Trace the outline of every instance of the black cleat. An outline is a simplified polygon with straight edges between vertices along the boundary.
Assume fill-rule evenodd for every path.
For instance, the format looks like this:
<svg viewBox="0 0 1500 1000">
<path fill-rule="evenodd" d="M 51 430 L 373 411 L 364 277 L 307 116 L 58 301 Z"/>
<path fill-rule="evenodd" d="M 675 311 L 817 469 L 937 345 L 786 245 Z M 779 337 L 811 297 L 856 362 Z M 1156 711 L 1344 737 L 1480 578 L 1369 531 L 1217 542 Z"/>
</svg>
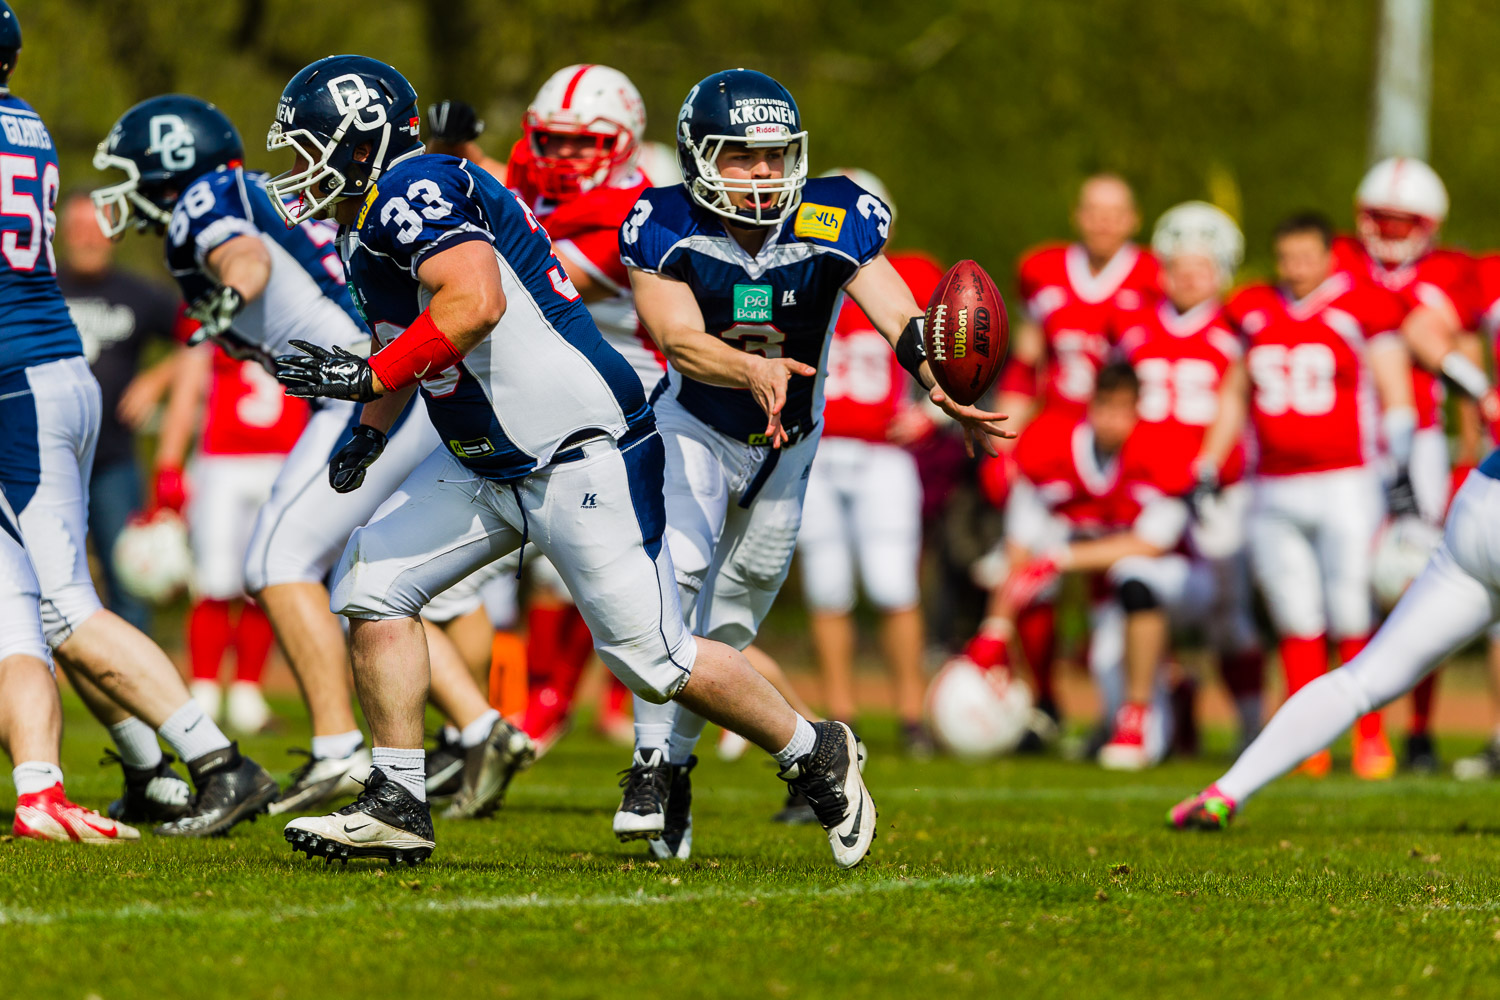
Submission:
<svg viewBox="0 0 1500 1000">
<path fill-rule="evenodd" d="M 334 801 L 359 794 L 371 766 L 371 752 L 362 745 L 344 758 L 316 758 L 310 751 L 293 747 L 288 753 L 305 757 L 306 761 L 293 772 L 289 783 L 268 809 L 270 815 L 311 811 L 326 807 Z"/>
<path fill-rule="evenodd" d="M 613 831 L 621 842 L 638 839 L 658 839 L 664 831 L 666 803 L 672 778 L 671 767 L 667 762 L 665 751 L 656 749 L 647 751 L 635 750 L 631 767 L 621 772 L 622 802 L 613 819 Z"/>
<path fill-rule="evenodd" d="M 445 729 L 439 729 L 436 735 L 436 745 L 426 753 L 425 787 L 428 798 L 446 798 L 457 794 L 463 784 L 464 752 L 459 742 L 448 740 Z"/>
<path fill-rule="evenodd" d="M 241 821 L 254 818 L 265 811 L 278 795 L 276 781 L 259 764 L 239 753 L 237 743 L 231 743 L 227 747 L 205 754 L 186 763 L 197 791 L 191 812 L 177 820 L 159 825 L 154 832 L 162 836 L 204 837 L 224 834 Z"/>
<path fill-rule="evenodd" d="M 139 824 L 158 824 L 180 819 L 188 814 L 192 807 L 192 788 L 170 765 L 176 758 L 166 753 L 155 767 L 137 768 L 125 764 L 117 752 L 107 748 L 100 765 L 119 764 L 124 771 L 125 785 L 122 797 L 113 801 L 107 811 L 110 818 L 121 822 Z"/>
<path fill-rule="evenodd" d="M 800 792 L 789 789 L 783 808 L 773 816 L 773 822 L 789 825 L 803 825 L 818 822 L 817 816 L 805 797 Z"/>
<path fill-rule="evenodd" d="M 536 746 L 528 735 L 502 718 L 496 721 L 485 741 L 475 747 L 460 751 L 464 754 L 460 789 L 443 815 L 449 819 L 488 817 L 500 808 L 509 785 L 516 774 L 528 768 L 535 760 Z"/>
<path fill-rule="evenodd" d="M 1442 766 L 1431 736 L 1426 733 L 1413 733 L 1408 736 L 1405 747 L 1405 770 L 1414 774 L 1429 775 L 1438 773 Z"/>
<path fill-rule="evenodd" d="M 785 768 L 778 776 L 787 782 L 790 791 L 801 793 L 826 831 L 837 865 L 845 869 L 855 867 L 867 856 L 876 831 L 876 808 L 861 776 L 859 745 L 853 732 L 846 724 L 835 722 L 814 723 L 817 739 L 812 751 Z"/>
<path fill-rule="evenodd" d="M 391 780 L 377 767 L 371 769 L 368 781 L 357 800 L 329 815 L 293 819 L 284 829 L 284 836 L 294 851 L 302 851 L 311 859 L 322 857 L 326 861 L 371 858 L 415 865 L 428 859 L 436 847 L 429 803 L 419 800 L 399 784 Z"/>
<path fill-rule="evenodd" d="M 692 821 L 691 812 L 692 792 L 690 775 L 699 759 L 694 755 L 681 765 L 671 765 L 671 779 L 665 813 L 663 830 L 660 838 L 649 841 L 651 852 L 655 858 L 663 860 L 686 860 L 691 856 L 692 842 Z"/>
</svg>

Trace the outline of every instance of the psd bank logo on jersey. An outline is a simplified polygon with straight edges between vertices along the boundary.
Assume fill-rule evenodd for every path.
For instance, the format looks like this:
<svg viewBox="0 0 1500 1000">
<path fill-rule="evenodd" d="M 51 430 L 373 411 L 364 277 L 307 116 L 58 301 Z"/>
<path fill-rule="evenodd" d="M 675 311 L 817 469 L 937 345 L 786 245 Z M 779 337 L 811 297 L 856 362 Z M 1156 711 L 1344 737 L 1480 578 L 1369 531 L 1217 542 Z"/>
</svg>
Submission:
<svg viewBox="0 0 1500 1000">
<path fill-rule="evenodd" d="M 195 137 L 193 132 L 179 115 L 172 114 L 155 115 L 149 120 L 148 131 L 150 144 L 147 150 L 148 155 L 158 155 L 164 168 L 175 171 L 190 170 L 196 162 Z"/>
<path fill-rule="evenodd" d="M 768 285 L 748 285 L 736 284 L 733 289 L 733 321 L 738 322 L 746 322 L 761 323 L 770 322 L 772 318 L 772 287 Z"/>
</svg>

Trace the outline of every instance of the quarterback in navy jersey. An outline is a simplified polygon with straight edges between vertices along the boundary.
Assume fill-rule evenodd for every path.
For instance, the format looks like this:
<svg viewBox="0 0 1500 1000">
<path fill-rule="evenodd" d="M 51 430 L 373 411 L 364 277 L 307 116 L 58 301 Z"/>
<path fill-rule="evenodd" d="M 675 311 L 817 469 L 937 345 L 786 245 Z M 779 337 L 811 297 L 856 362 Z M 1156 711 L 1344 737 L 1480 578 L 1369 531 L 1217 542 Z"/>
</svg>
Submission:
<svg viewBox="0 0 1500 1000">
<path fill-rule="evenodd" d="M 797 714 L 736 650 L 715 641 L 695 641 L 684 627 L 663 530 L 663 447 L 638 377 L 600 334 L 542 230 L 518 198 L 464 160 L 422 152 L 415 92 L 397 70 L 362 56 L 334 56 L 312 63 L 286 85 L 267 145 L 295 152 L 294 166 L 269 185 L 276 202 L 293 225 L 327 209 L 343 225 L 342 250 L 358 303 L 384 346 L 367 359 L 302 343 L 302 354 L 278 359 L 278 377 L 299 395 L 363 400 L 365 425 L 384 424 L 420 384 L 443 442 L 351 539 L 335 572 L 333 607 L 350 619 L 350 643 L 360 696 L 374 733 L 374 767 L 360 800 L 337 815 L 293 820 L 284 831 L 290 843 L 311 855 L 423 860 L 435 846 L 422 778 L 423 706 L 429 662 L 414 615 L 427 595 L 531 541 L 549 558 L 576 600 L 603 662 L 636 693 L 655 703 L 675 698 L 776 755 L 783 780 L 815 802 L 839 866 L 859 864 L 874 837 L 875 807 L 858 772 L 852 734 L 836 722 L 815 725 Z"/>
<path fill-rule="evenodd" d="M 968 442 L 993 450 L 988 438 L 1003 435 L 1001 415 L 954 404 L 939 392 L 918 351 L 921 309 L 882 251 L 892 222 L 888 205 L 844 176 L 808 180 L 807 139 L 793 95 L 773 79 L 756 71 L 737 69 L 712 74 L 691 89 L 679 113 L 677 147 L 684 184 L 646 191 L 619 232 L 622 258 L 628 267 L 639 317 L 670 363 L 654 402 L 666 449 L 667 537 L 690 630 L 742 649 L 751 643 L 788 573 L 800 523 L 803 496 L 820 432 L 823 376 L 831 333 L 844 293 L 852 296 L 936 403 L 962 425 Z M 691 755 L 703 723 L 681 707 L 639 703 L 636 707 L 636 747 L 626 797 L 616 818 L 616 831 L 633 826 L 631 788 L 670 784 L 670 798 L 687 799 Z M 691 816 L 658 802 L 649 804 L 657 856 L 685 858 L 691 850 Z"/>
<path fill-rule="evenodd" d="M 8 509 L 0 526 L 11 541 L 20 540 L 29 570 L 10 544 L 0 574 L 0 656 L 0 711 L 18 713 L 0 731 L 9 731 L 19 793 L 16 832 L 59 840 L 129 839 L 135 831 L 79 809 L 64 798 L 55 756 L 61 718 L 50 679 L 36 674 L 44 655 L 31 641 L 35 622 L 9 620 L 34 576 L 45 645 L 70 674 L 95 715 L 108 726 L 127 763 L 126 795 L 109 810 L 115 820 L 156 822 L 160 834 L 197 836 L 221 833 L 263 809 L 276 784 L 261 767 L 242 755 L 192 700 L 173 663 L 145 634 L 101 606 L 89 574 L 86 543 L 89 478 L 101 415 L 101 397 L 56 280 L 52 244 L 60 169 L 51 135 L 35 112 L 7 89 L 21 43 L 15 13 L 0 1 L 0 148 L 7 184 L 0 253 L 0 420 L 0 492 Z M 160 751 L 158 732 L 187 763 L 197 788 L 196 797 Z"/>
<path fill-rule="evenodd" d="M 334 245 L 336 229 L 327 222 L 305 221 L 288 226 L 267 190 L 267 176 L 242 167 L 243 146 L 235 127 L 216 107 L 193 96 L 164 94 L 128 109 L 99 146 L 94 166 L 123 174 L 123 179 L 93 193 L 101 225 L 115 238 L 132 228 L 163 233 L 167 264 L 201 326 L 194 340 L 211 337 L 233 355 L 257 359 L 274 371 L 274 357 L 289 352 L 293 341 L 368 354 L 370 335 L 348 292 L 344 268 Z M 385 435 L 358 432 L 358 404 L 333 399 L 318 407 L 284 464 L 256 520 L 246 552 L 245 590 L 264 607 L 304 691 L 312 727 L 312 754 L 270 808 L 271 813 L 306 810 L 357 791 L 371 764 L 352 712 L 342 625 L 331 612 L 325 580 L 351 534 L 436 446 L 437 438 L 419 403 L 402 409 Z M 492 709 L 442 632 L 428 629 L 445 669 L 436 690 L 454 725 L 469 734 L 475 756 L 508 757 L 517 732 Z M 430 622 L 446 623 L 478 608 L 480 577 L 435 597 L 422 612 Z M 470 783 L 459 794 L 457 806 L 491 806 Z"/>
</svg>

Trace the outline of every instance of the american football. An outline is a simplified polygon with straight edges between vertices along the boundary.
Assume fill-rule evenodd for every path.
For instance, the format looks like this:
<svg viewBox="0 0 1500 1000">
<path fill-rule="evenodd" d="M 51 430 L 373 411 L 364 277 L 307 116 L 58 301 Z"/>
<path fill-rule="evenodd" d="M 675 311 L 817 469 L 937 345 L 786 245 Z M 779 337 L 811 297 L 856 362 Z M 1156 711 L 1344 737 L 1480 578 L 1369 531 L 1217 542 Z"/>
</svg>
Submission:
<svg viewBox="0 0 1500 1000">
<path fill-rule="evenodd" d="M 822 1 L 0 0 L 0 756 L 0 982 L 14 1000 L 572 1000 L 912 1000 L 1464 998 L 1500 995 L 1500 318 L 1500 85 L 1497 5 L 1474 0 Z"/>
<path fill-rule="evenodd" d="M 1007 356 L 1009 344 L 1009 323 L 1004 302 L 990 276 L 974 260 L 962 260 L 950 267 L 933 293 L 925 313 L 924 345 L 934 378 L 952 400 L 962 405 L 973 405 L 989 391 Z"/>
</svg>

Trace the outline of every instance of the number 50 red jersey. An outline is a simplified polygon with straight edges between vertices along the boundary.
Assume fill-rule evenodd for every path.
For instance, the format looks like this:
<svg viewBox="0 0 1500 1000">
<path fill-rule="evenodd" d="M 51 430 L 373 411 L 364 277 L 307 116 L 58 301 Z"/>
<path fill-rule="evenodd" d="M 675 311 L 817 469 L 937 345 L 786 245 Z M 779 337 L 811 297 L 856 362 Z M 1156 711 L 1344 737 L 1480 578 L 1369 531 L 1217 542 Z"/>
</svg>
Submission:
<svg viewBox="0 0 1500 1000">
<path fill-rule="evenodd" d="M 1396 295 L 1371 283 L 1357 283 L 1348 273 L 1335 273 L 1301 300 L 1292 301 L 1274 285 L 1251 285 L 1230 298 L 1227 313 L 1245 338 L 1247 368 L 1251 384 L 1250 419 L 1259 451 L 1258 472 L 1267 477 L 1359 467 L 1375 458 L 1379 430 L 1377 401 L 1367 359 L 1370 341 L 1396 335 L 1406 311 Z"/>
</svg>

